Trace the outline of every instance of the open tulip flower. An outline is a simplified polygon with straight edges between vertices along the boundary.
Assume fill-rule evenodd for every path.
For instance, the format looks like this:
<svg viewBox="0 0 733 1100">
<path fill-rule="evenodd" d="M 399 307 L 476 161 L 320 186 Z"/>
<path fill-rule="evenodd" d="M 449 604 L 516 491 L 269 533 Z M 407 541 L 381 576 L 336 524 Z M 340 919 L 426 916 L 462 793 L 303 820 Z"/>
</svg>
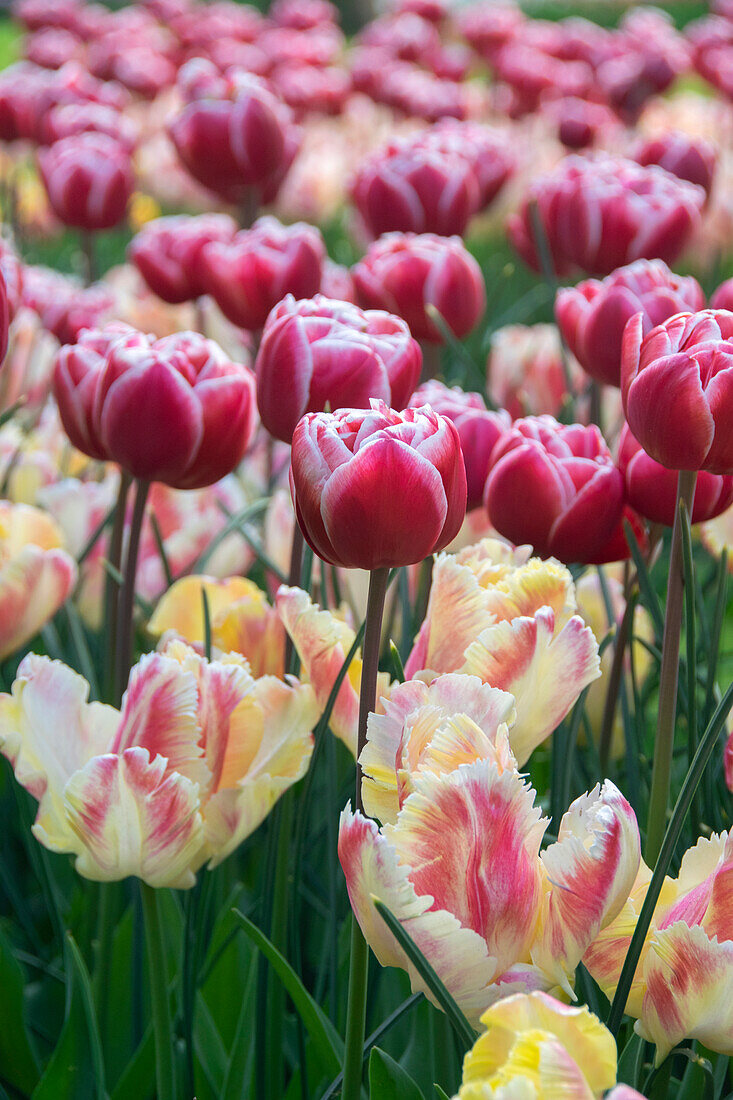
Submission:
<svg viewBox="0 0 733 1100">
<path fill-rule="evenodd" d="M 27 642 L 55 615 L 72 591 L 77 579 L 77 564 L 63 548 L 62 533 L 49 515 L 32 506 L 0 501 L 0 660 L 5 659 Z"/>
<path fill-rule="evenodd" d="M 625 1010 L 636 1019 L 637 1034 L 656 1045 L 656 1065 L 660 1064 L 672 1048 L 684 1038 L 697 1039 L 712 1050 L 733 1056 L 733 910 L 730 905 L 731 883 L 733 876 L 733 833 L 724 833 L 702 838 L 683 857 L 677 878 L 665 878 L 644 944 Z M 617 918 L 600 933 L 584 956 L 585 965 L 607 995 L 613 996 L 632 935 L 651 879 L 651 870 L 642 862 L 633 890 Z"/>
<path fill-rule="evenodd" d="M 534 803 L 536 795 L 515 769 L 505 768 L 488 758 L 461 764 L 459 754 L 455 770 L 436 773 L 425 768 L 410 773 L 414 789 L 403 802 L 395 823 L 381 826 L 347 807 L 341 817 L 338 849 L 352 907 L 367 941 L 382 964 L 408 969 L 414 990 L 425 988 L 374 907 L 375 897 L 389 908 L 428 959 L 469 1020 L 475 1024 L 488 1003 L 518 989 L 569 987 L 577 963 L 599 931 L 619 913 L 633 884 L 639 863 L 639 835 L 633 810 L 610 781 L 575 802 L 561 821 L 558 841 L 540 854 L 541 839 L 548 823 Z"/>
<path fill-rule="evenodd" d="M 221 580 L 208 576 L 188 575 L 175 582 L 162 596 L 148 625 L 148 631 L 155 636 L 167 636 L 169 631 L 196 647 L 204 646 L 205 635 L 203 593 L 207 596 L 210 618 L 212 647 L 220 653 L 237 653 L 246 658 L 251 674 L 257 678 L 265 675 L 284 676 L 285 633 L 277 612 L 268 603 L 264 592 L 247 577 L 232 576 Z"/>
<path fill-rule="evenodd" d="M 515 994 L 490 1007 L 481 1017 L 481 1024 L 486 1028 L 464 1059 L 462 1085 L 454 1100 L 596 1100 L 616 1081 L 616 1043 L 610 1032 L 586 1007 L 569 1006 L 542 992 L 537 991 L 527 994 Z M 621 1094 L 614 1091 L 617 1100 L 621 1100 Z M 629 1089 L 631 1095 L 641 1095 Z"/>
<path fill-rule="evenodd" d="M 528 560 L 528 548 L 515 549 L 500 541 L 487 539 L 454 555 L 442 554 L 436 559 L 427 614 L 404 669 L 408 677 L 430 680 L 444 672 L 462 672 L 515 696 L 517 717 L 509 732 L 510 744 L 520 766 L 525 763 L 535 747 L 547 738 L 569 711 L 583 689 L 600 675 L 597 640 L 576 613 L 574 586 L 569 571 L 555 561 Z"/>
<path fill-rule="evenodd" d="M 14 767 L 18 781 L 40 802 L 33 835 L 50 850 L 75 855 L 78 873 L 99 881 L 115 881 L 134 874 L 152 886 L 191 887 L 202 864 L 217 865 L 260 824 L 281 794 L 304 774 L 313 748 L 311 730 L 318 712 L 310 687 L 269 677 L 254 680 L 241 657 L 230 655 L 209 663 L 181 642 L 172 642 L 162 653 L 145 655 L 132 671 L 121 710 L 88 700 L 89 684 L 62 663 L 30 654 L 22 662 L 11 694 L 0 696 L 0 746 Z"/>
</svg>

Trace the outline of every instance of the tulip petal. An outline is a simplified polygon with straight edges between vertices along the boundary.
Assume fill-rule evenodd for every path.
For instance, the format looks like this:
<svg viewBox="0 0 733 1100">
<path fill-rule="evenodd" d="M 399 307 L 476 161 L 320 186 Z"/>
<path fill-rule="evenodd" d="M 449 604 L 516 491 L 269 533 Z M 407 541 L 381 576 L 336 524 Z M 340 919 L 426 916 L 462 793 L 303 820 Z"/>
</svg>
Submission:
<svg viewBox="0 0 733 1100">
<path fill-rule="evenodd" d="M 188 575 L 174 582 L 158 602 L 155 611 L 148 624 L 148 631 L 157 638 L 167 631 L 174 631 L 190 643 L 204 643 L 203 593 L 206 593 L 212 622 L 234 602 L 262 591 L 248 578 L 235 576 L 220 580 L 206 575 Z"/>
<path fill-rule="evenodd" d="M 650 362 L 630 383 L 625 402 L 625 409 L 630 430 L 651 457 L 668 468 L 697 470 L 703 467 L 714 438 L 715 426 L 702 386 L 699 371 L 691 364 L 687 354 L 680 353 Z"/>
<path fill-rule="evenodd" d="M 26 545 L 0 569 L 0 660 L 4 659 L 28 642 L 56 613 L 63 604 L 75 585 L 78 573 L 76 563 L 65 551 L 58 549 L 44 550 L 35 545 Z"/>
</svg>

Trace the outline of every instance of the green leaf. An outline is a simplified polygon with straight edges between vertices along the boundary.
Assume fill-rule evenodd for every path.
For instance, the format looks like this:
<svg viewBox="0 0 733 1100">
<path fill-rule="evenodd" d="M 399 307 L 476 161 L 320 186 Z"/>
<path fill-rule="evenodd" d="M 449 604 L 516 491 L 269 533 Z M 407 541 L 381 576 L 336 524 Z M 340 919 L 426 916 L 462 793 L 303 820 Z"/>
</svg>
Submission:
<svg viewBox="0 0 733 1100">
<path fill-rule="evenodd" d="M 325 1072 L 331 1073 L 338 1072 L 343 1060 L 343 1042 L 331 1022 L 305 988 L 298 976 L 284 957 L 252 922 L 240 912 L 235 910 L 235 915 L 246 934 L 267 959 L 274 971 L 278 976 L 294 1004 L 312 1040 Z"/>
<path fill-rule="evenodd" d="M 3 1080 L 25 1094 L 30 1093 L 38 1082 L 39 1076 L 38 1060 L 26 1028 L 24 998 L 25 976 L 22 968 L 14 956 L 12 945 L 0 930 L 0 988 L 2 992 L 0 999 L 0 1063 Z"/>
<path fill-rule="evenodd" d="M 373 903 L 379 914 L 385 922 L 409 960 L 415 968 L 432 995 L 446 1014 L 465 1050 L 470 1049 L 475 1041 L 476 1034 L 454 999 L 444 985 L 431 965 L 398 920 L 383 902 L 375 898 Z"/>
<path fill-rule="evenodd" d="M 66 938 L 69 952 L 80 990 L 90 1044 L 95 1081 L 95 1089 L 97 1097 L 101 1098 L 107 1096 L 103 1055 L 96 1014 L 90 976 L 82 955 L 71 933 L 67 931 Z"/>
<path fill-rule="evenodd" d="M 152 1024 L 149 1024 L 138 1047 L 113 1091 L 111 1100 L 128 1100 L 132 1097 L 136 1100 L 153 1100 L 155 1091 L 155 1051 Z"/>
<path fill-rule="evenodd" d="M 64 1023 L 58 1041 L 39 1083 L 32 1095 L 32 1100 L 102 1100 L 95 1075 L 94 1059 L 89 1037 L 89 1029 L 82 990 L 75 966 L 68 965 L 67 970 L 67 999 Z"/>
<path fill-rule="evenodd" d="M 417 1085 L 405 1070 L 386 1053 L 375 1047 L 370 1054 L 369 1069 L 370 1100 L 424 1100 L 423 1094 Z"/>
<path fill-rule="evenodd" d="M 437 1100 L 450 1100 L 446 1092 L 435 1082 L 434 1088 L 436 1095 Z"/>
</svg>

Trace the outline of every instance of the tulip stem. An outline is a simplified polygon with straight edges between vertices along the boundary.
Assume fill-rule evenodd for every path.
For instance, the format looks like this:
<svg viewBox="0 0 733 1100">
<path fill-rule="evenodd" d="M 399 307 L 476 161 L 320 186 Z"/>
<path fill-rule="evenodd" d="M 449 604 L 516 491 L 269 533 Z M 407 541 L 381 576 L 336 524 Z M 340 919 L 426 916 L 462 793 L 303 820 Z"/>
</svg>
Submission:
<svg viewBox="0 0 733 1100">
<path fill-rule="evenodd" d="M 150 482 L 138 479 L 132 518 L 129 531 L 128 545 L 123 583 L 120 599 L 120 613 L 117 631 L 116 676 L 117 698 L 121 696 L 128 679 L 132 661 L 134 622 L 134 598 L 139 546 Z"/>
<path fill-rule="evenodd" d="M 623 672 L 625 654 L 630 636 L 635 607 L 635 601 L 631 594 L 632 585 L 627 583 L 624 594 L 625 600 L 624 612 L 615 639 L 613 658 L 604 705 L 599 743 L 599 756 L 602 776 L 606 774 L 610 756 L 613 728 Z M 609 622 L 609 626 L 613 627 L 613 622 Z"/>
<path fill-rule="evenodd" d="M 651 790 L 647 823 L 645 860 L 652 868 L 659 854 L 666 827 L 666 819 L 669 800 L 677 699 L 680 636 L 683 604 L 683 556 L 680 502 L 684 501 L 688 515 L 692 515 L 697 471 L 680 471 L 678 477 L 677 502 L 674 521 L 669 569 L 660 676 L 658 717 L 655 743 Z"/>
<path fill-rule="evenodd" d="M 302 531 L 296 517 L 293 530 L 288 578 L 288 586 L 293 587 L 300 587 L 304 545 L 304 539 Z M 286 673 L 292 673 L 297 674 L 297 667 L 293 666 L 296 658 L 292 637 L 288 633 L 286 637 L 284 666 Z"/>
<path fill-rule="evenodd" d="M 349 981 L 342 1100 L 359 1100 L 361 1093 L 363 1066 L 363 1053 L 367 1004 L 368 948 L 356 918 L 352 913 Z M 359 711 L 357 751 L 355 804 L 357 812 L 363 812 L 362 791 L 362 775 L 359 758 L 365 745 L 368 715 L 375 709 L 382 620 L 389 573 L 385 567 L 371 571 L 367 605 Z"/>
<path fill-rule="evenodd" d="M 81 248 L 84 264 L 84 277 L 86 285 L 89 286 L 95 282 L 97 275 L 97 268 L 93 233 L 87 230 L 81 230 Z"/>
<path fill-rule="evenodd" d="M 117 642 L 120 596 L 119 586 L 113 574 L 108 571 L 105 583 L 106 649 L 105 678 L 107 682 L 105 695 L 108 700 L 118 706 L 120 699 L 120 687 L 116 682 L 114 669 L 116 665 L 115 650 Z M 108 561 L 119 574 L 120 571 L 128 494 L 132 479 L 124 470 L 120 470 L 120 481 L 108 557 Z"/>
<path fill-rule="evenodd" d="M 437 377 L 441 371 L 441 350 L 440 345 L 432 342 L 422 341 L 420 346 L 422 351 L 422 368 L 420 378 L 420 384 Z"/>
<path fill-rule="evenodd" d="M 174 1057 L 174 1045 L 171 1022 L 163 932 L 156 890 L 141 881 L 140 888 L 144 919 L 145 933 L 155 1048 L 157 1100 L 176 1100 L 176 1091 Z"/>
<path fill-rule="evenodd" d="M 245 189 L 242 199 L 239 205 L 239 223 L 241 228 L 245 230 L 251 228 L 257 217 L 259 206 L 259 197 L 255 188 L 251 186 Z"/>
</svg>

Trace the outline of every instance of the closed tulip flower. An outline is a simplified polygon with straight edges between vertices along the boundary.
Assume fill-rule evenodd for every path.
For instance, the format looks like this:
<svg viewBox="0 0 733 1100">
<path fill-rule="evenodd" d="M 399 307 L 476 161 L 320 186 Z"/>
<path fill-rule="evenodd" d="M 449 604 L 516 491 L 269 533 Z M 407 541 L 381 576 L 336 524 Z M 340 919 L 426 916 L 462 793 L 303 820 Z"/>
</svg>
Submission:
<svg viewBox="0 0 733 1100">
<path fill-rule="evenodd" d="M 549 416 L 519 419 L 494 449 L 485 498 L 491 522 L 501 534 L 517 543 L 529 542 L 541 557 L 554 556 L 565 562 L 599 563 L 616 559 L 625 502 L 623 477 L 615 465 L 607 445 L 596 426 L 562 425 Z M 629 556 L 626 547 L 620 556 Z"/>
<path fill-rule="evenodd" d="M 629 428 L 649 455 L 664 466 L 677 470 L 706 471 L 718 474 L 733 474 L 733 437 L 730 426 L 733 415 L 733 314 L 723 310 L 704 310 L 696 313 L 679 313 L 644 336 L 643 315 L 636 315 L 628 324 L 624 335 L 622 367 L 622 397 Z"/>
<path fill-rule="evenodd" d="M 128 255 L 140 272 L 151 290 L 166 303 L 175 304 L 191 301 L 206 293 L 201 257 L 202 249 L 211 242 L 230 242 L 236 234 L 236 223 L 226 214 L 205 214 L 191 217 L 182 215 L 162 217 L 146 223 L 133 239 L 128 248 Z"/>
<path fill-rule="evenodd" d="M 535 270 L 541 269 L 531 210 L 535 208 L 545 235 L 556 275 L 564 275 L 578 270 L 595 275 L 607 275 L 619 267 L 641 258 L 660 258 L 669 264 L 679 255 L 693 229 L 697 227 L 705 197 L 703 189 L 681 180 L 657 166 L 645 168 L 632 161 L 600 154 L 587 157 L 569 156 L 550 174 L 538 177 L 531 185 L 519 213 L 509 218 L 507 226 L 511 242 L 524 260 Z"/>
<path fill-rule="evenodd" d="M 643 315 L 642 329 L 645 335 L 654 327 L 682 310 L 696 311 L 705 308 L 705 296 L 695 278 L 675 275 L 662 260 L 639 260 L 614 272 L 602 281 L 590 280 L 558 291 L 555 303 L 555 314 L 558 325 L 570 349 L 585 371 L 600 382 L 620 387 L 622 342 L 625 325 L 630 318 L 640 311 Z"/>
<path fill-rule="evenodd" d="M 274 217 L 264 217 L 259 219 L 251 229 L 240 232 L 228 243 L 211 242 L 202 250 L 203 278 L 207 290 L 215 299 L 225 316 L 234 324 L 253 331 L 261 329 L 274 306 L 288 294 L 298 298 L 307 298 L 317 293 L 320 288 L 326 252 L 324 242 L 318 229 L 302 222 L 283 227 Z"/>
<path fill-rule="evenodd" d="M 86 230 L 101 230 L 116 226 L 125 216 L 128 202 L 133 190 L 134 180 L 129 153 L 119 142 L 103 133 L 88 132 L 64 138 L 48 148 L 39 151 L 39 164 L 42 178 L 53 212 L 65 225 Z"/>
<path fill-rule="evenodd" d="M 311 729 L 318 715 L 310 687 L 269 677 L 252 678 L 243 659 L 232 654 L 209 663 L 181 642 L 173 642 L 161 653 L 148 654 L 133 668 L 121 710 L 88 700 L 88 682 L 60 662 L 30 654 L 21 665 L 11 694 L 0 695 L 0 747 L 15 769 L 17 778 L 40 803 L 32 832 L 49 850 L 74 855 L 78 873 L 96 881 L 117 881 L 134 874 L 153 887 L 191 888 L 198 868 L 218 865 L 259 825 L 282 793 L 305 774 L 312 750 Z M 66 747 L 62 757 L 53 751 L 53 731 L 63 729 Z"/>
<path fill-rule="evenodd" d="M 458 434 L 453 424 L 427 407 L 398 413 L 376 400 L 369 410 L 345 409 L 335 414 L 313 413 L 300 420 L 292 439 L 291 490 L 299 523 L 308 542 L 322 559 L 334 565 L 371 570 L 412 564 L 443 548 L 456 536 L 466 513 L 466 481 Z"/>
<path fill-rule="evenodd" d="M 387 310 L 404 318 L 414 338 L 443 344 L 444 337 L 425 307 L 434 307 L 456 337 L 463 338 L 475 327 L 483 314 L 486 302 L 484 282 L 479 265 L 457 237 L 443 238 L 428 234 L 386 234 L 371 245 L 366 255 L 352 270 L 360 302 L 367 308 Z"/>
<path fill-rule="evenodd" d="M 419 379 L 422 356 L 404 321 L 381 310 L 363 311 L 353 304 L 328 299 L 322 296 L 300 301 L 289 295 L 271 311 L 264 329 L 256 362 L 258 405 L 263 424 L 274 437 L 290 444 L 298 421 L 307 413 L 340 408 L 368 408 L 372 398 L 381 400 L 394 409 L 401 410 L 407 404 Z"/>
</svg>

